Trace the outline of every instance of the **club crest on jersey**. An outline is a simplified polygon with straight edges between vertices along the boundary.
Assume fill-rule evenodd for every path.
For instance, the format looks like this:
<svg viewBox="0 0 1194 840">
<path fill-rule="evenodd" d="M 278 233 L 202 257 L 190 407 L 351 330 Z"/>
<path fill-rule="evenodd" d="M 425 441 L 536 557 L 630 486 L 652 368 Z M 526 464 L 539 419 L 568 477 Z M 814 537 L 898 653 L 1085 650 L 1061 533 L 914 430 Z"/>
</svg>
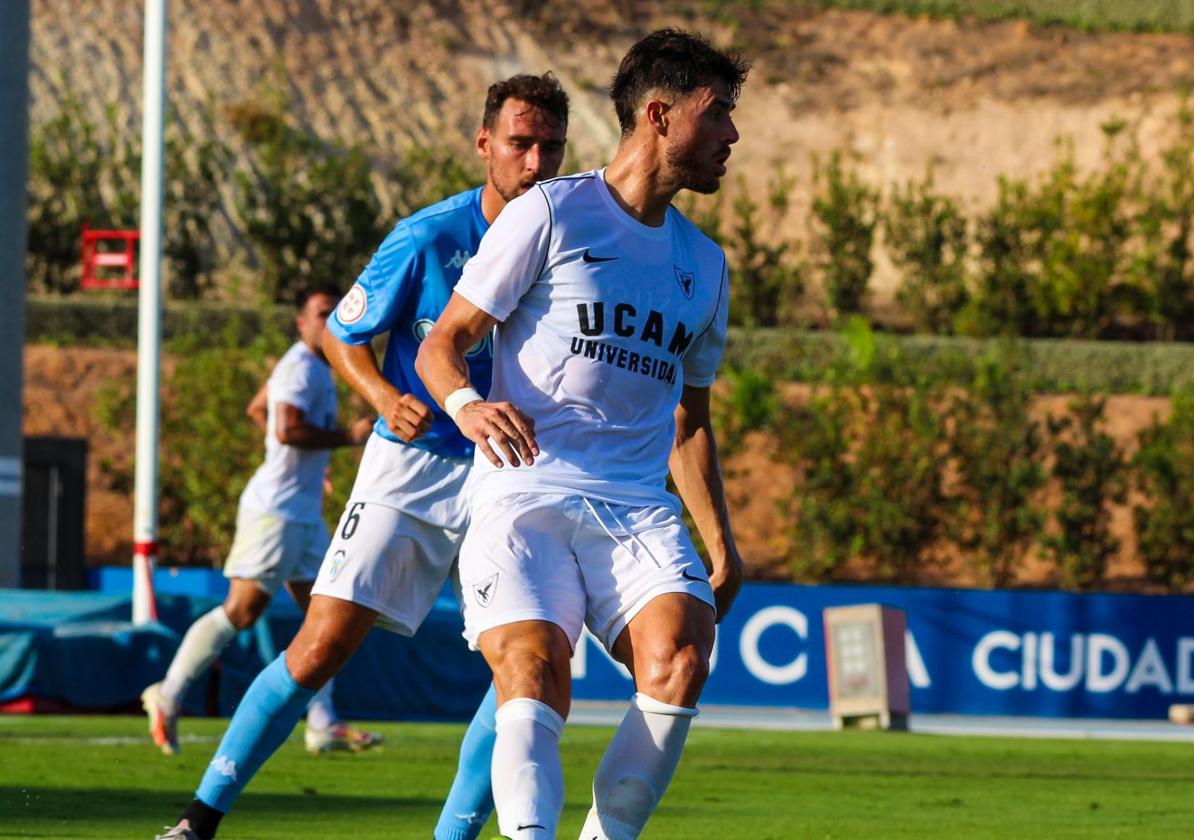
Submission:
<svg viewBox="0 0 1194 840">
<path fill-rule="evenodd" d="M 480 607 L 487 607 L 492 601 L 495 594 L 498 580 L 498 573 L 495 574 L 472 586 L 475 598 Z"/>
<path fill-rule="evenodd" d="M 350 324 L 357 322 L 365 313 L 367 308 L 367 297 L 365 291 L 358 285 L 354 285 L 339 303 L 337 313 L 341 323 Z"/>
<path fill-rule="evenodd" d="M 339 574 L 342 570 L 347 560 L 345 551 L 341 549 L 336 551 L 331 558 L 328 568 L 328 577 L 329 581 L 335 581 Z"/>
<path fill-rule="evenodd" d="M 693 298 L 695 285 L 695 277 L 693 272 L 688 272 L 683 270 L 677 266 L 674 266 L 675 276 L 679 286 L 685 297 L 690 300 Z"/>
</svg>

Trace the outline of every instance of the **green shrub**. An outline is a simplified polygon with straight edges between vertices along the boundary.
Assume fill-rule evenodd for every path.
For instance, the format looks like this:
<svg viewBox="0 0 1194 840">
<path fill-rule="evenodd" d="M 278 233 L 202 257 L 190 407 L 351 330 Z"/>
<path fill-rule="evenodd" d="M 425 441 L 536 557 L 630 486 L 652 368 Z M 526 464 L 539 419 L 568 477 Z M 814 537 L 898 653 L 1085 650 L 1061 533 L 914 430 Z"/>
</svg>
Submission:
<svg viewBox="0 0 1194 840">
<path fill-rule="evenodd" d="M 780 457 L 787 461 L 800 479 L 795 495 L 786 502 L 794 545 L 792 572 L 801 580 L 828 580 L 847 561 L 858 557 L 870 563 L 879 581 L 910 582 L 941 542 L 952 504 L 944 490 L 942 466 L 945 454 L 945 426 L 940 411 L 944 391 L 929 381 L 908 380 L 897 384 L 875 384 L 873 370 L 881 357 L 899 355 L 895 346 L 878 340 L 861 322 L 853 321 L 846 331 L 852 356 L 837 368 L 831 383 L 816 390 L 809 402 L 776 418 Z M 887 359 L 887 364 L 898 368 L 898 360 Z"/>
<path fill-rule="evenodd" d="M 812 203 L 815 251 L 818 255 L 817 264 L 829 304 L 836 317 L 861 312 L 873 269 L 872 251 L 879 210 L 879 196 L 877 191 L 863 182 L 855 169 L 845 166 L 841 154 L 835 151 L 824 166 L 815 166 L 815 185 L 817 190 Z"/>
<path fill-rule="evenodd" d="M 1135 487 L 1145 500 L 1132 508 L 1138 536 L 1138 550 L 1145 563 L 1148 578 L 1172 591 L 1182 591 L 1194 578 L 1194 390 L 1187 389 L 1174 394 L 1171 418 L 1164 422 L 1157 419 L 1138 434 L 1139 449 L 1132 462 L 1135 469 Z"/>
<path fill-rule="evenodd" d="M 1131 271 L 1136 286 L 1148 302 L 1143 306 L 1159 337 L 1169 340 L 1194 338 L 1194 256 L 1191 249 L 1194 236 L 1194 116 L 1188 102 L 1184 102 L 1177 114 L 1178 135 L 1173 144 L 1162 153 L 1162 170 L 1156 181 L 1144 191 L 1143 205 L 1136 220 L 1142 244 L 1135 251 Z"/>
<path fill-rule="evenodd" d="M 1119 550 L 1119 541 L 1111 533 L 1110 504 L 1122 504 L 1126 498 L 1128 474 L 1122 448 L 1103 430 L 1106 399 L 1087 394 L 1071 402 L 1068 414 L 1047 419 L 1053 450 L 1052 476 L 1060 485 L 1061 499 L 1051 512 L 1056 530 L 1044 537 L 1043 544 L 1047 554 L 1057 567 L 1062 585 L 1072 589 L 1096 589 L 1105 582 L 1108 560 Z"/>
<path fill-rule="evenodd" d="M 933 182 L 931 172 L 920 182 L 912 182 L 894 190 L 884 221 L 886 243 L 896 267 L 902 271 L 903 278 L 897 292 L 897 300 L 910 312 L 918 332 L 951 333 L 955 319 L 968 300 L 966 261 L 968 242 L 966 221 L 953 199 L 932 193 Z"/>
<path fill-rule="evenodd" d="M 1025 360 L 1013 344 L 979 358 L 975 378 L 970 388 L 951 394 L 948 412 L 950 417 L 949 450 L 957 474 L 954 494 L 959 505 L 959 515 L 952 523 L 953 539 L 967 555 L 983 585 L 1000 588 L 1011 583 L 1025 557 L 1039 537 L 1044 521 L 1039 496 L 1046 480 L 1042 463 L 1044 444 L 1041 424 L 1030 416 L 1031 391 L 1024 370 Z"/>
<path fill-rule="evenodd" d="M 254 152 L 253 172 L 236 172 L 235 206 L 261 271 L 262 291 L 268 301 L 289 302 L 298 289 L 316 279 L 345 285 L 358 274 L 389 228 L 371 181 L 371 167 L 360 147 L 343 148 L 337 144 L 326 145 L 287 123 L 288 102 L 283 96 L 266 92 L 261 101 L 241 103 L 227 110 L 229 121 Z"/>
<path fill-rule="evenodd" d="M 120 127 L 115 106 L 108 108 L 103 126 L 94 125 L 79 100 L 70 95 L 62 101 L 60 112 L 31 133 L 28 211 L 29 238 L 26 265 L 30 290 L 59 294 L 76 291 L 80 276 L 80 232 L 84 223 L 95 229 L 136 229 L 139 225 L 139 193 L 141 158 L 141 137 Z M 177 298 L 198 298 L 208 291 L 215 262 L 215 245 L 210 225 L 218 207 L 221 173 L 231 160 L 227 148 L 214 139 L 200 141 L 184 136 L 173 122 L 166 127 L 164 155 L 163 255 L 166 263 L 169 294 Z"/>
<path fill-rule="evenodd" d="M 104 125 L 98 127 L 88 118 L 80 100 L 69 94 L 62 101 L 59 113 L 30 132 L 28 199 L 28 244 L 26 271 L 30 290 L 60 294 L 77 289 L 80 275 L 80 233 L 84 223 L 96 229 L 128 229 L 137 227 L 139 149 L 118 126 L 116 108 L 107 109 Z M 71 90 L 65 80 L 62 89 Z"/>
<path fill-rule="evenodd" d="M 780 229 L 789 209 L 794 180 L 779 166 L 769 181 L 766 204 L 762 206 L 752 199 L 744 179 L 740 179 L 738 193 L 732 204 L 733 215 L 726 247 L 732 257 L 730 316 L 733 324 L 749 326 L 774 326 L 792 321 L 789 314 L 803 292 L 802 268 L 794 256 L 798 245 L 782 235 Z"/>
<path fill-rule="evenodd" d="M 727 367 L 721 371 L 720 377 L 727 386 L 724 395 L 713 401 L 713 417 L 719 448 L 724 457 L 740 451 L 747 434 L 769 428 L 778 410 L 778 401 L 774 381 L 764 373 L 754 370 L 743 370 Z"/>
</svg>

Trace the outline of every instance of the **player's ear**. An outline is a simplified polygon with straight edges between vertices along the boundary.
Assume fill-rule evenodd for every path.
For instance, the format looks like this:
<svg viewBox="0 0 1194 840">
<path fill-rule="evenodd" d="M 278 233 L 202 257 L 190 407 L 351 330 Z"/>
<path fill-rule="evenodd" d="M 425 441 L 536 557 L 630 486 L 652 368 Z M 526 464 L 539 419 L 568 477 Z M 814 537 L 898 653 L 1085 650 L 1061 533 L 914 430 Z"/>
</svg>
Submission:
<svg viewBox="0 0 1194 840">
<path fill-rule="evenodd" d="M 646 121 L 655 133 L 661 136 L 667 136 L 669 120 L 669 114 L 671 107 L 668 103 L 658 99 L 650 99 L 644 107 Z"/>
<path fill-rule="evenodd" d="M 478 156 L 484 159 L 488 159 L 489 155 L 489 150 L 490 138 L 488 128 L 482 126 L 478 131 L 475 143 L 475 146 Z"/>
</svg>

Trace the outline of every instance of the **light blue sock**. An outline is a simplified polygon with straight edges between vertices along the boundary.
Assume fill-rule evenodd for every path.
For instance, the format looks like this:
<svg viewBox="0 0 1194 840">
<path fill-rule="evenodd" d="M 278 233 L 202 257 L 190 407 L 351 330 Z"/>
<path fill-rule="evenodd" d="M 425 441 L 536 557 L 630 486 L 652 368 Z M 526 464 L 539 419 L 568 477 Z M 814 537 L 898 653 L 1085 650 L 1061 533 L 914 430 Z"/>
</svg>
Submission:
<svg viewBox="0 0 1194 840">
<path fill-rule="evenodd" d="M 196 799 L 217 810 L 226 813 L 244 788 L 262 765 L 287 738 L 294 729 L 315 692 L 297 684 L 287 671 L 284 651 L 257 676 L 238 706 L 213 760 L 208 767 L 196 792 Z"/>
<path fill-rule="evenodd" d="M 496 733 L 496 693 L 492 684 L 470 723 L 462 741 L 457 772 L 434 833 L 435 840 L 475 840 L 494 809 L 494 803 L 491 785 L 491 764 Z"/>
</svg>

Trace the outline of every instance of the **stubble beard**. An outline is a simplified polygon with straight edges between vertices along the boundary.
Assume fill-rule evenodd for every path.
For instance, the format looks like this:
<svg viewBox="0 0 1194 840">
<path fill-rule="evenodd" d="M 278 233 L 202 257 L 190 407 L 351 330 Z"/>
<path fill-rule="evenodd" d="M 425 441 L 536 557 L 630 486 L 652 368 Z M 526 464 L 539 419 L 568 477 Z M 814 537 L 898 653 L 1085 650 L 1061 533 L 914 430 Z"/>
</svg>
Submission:
<svg viewBox="0 0 1194 840">
<path fill-rule="evenodd" d="M 695 154 L 690 147 L 689 148 L 669 149 L 666 156 L 669 164 L 676 176 L 681 189 L 687 189 L 700 194 L 712 194 L 718 191 L 721 181 L 720 177 L 714 172 L 708 164 L 702 164 L 696 160 Z"/>
<path fill-rule="evenodd" d="M 511 183 L 504 182 L 497 177 L 492 162 L 488 166 L 488 179 L 502 199 L 507 203 L 522 195 L 529 190 L 531 185 L 524 186 L 521 181 L 515 180 Z"/>
</svg>

